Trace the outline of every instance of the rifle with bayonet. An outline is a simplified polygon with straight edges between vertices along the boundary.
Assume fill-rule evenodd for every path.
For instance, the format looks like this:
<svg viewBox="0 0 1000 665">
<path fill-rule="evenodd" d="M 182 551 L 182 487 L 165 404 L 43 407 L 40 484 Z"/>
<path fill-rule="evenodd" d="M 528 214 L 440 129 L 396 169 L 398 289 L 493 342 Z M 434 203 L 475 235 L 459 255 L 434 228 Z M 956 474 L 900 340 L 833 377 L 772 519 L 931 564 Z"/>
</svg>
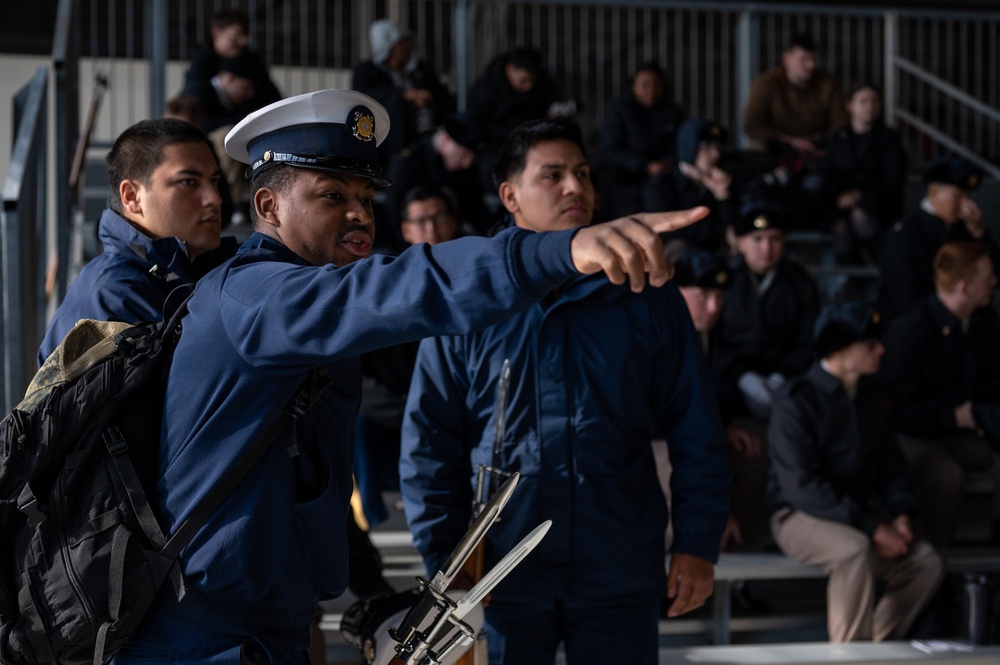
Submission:
<svg viewBox="0 0 1000 665">
<path fill-rule="evenodd" d="M 484 537 L 510 498 L 519 479 L 519 474 L 515 473 L 508 478 L 489 502 L 441 568 L 430 581 L 417 577 L 419 598 L 410 608 L 397 626 L 387 630 L 394 644 L 392 649 L 379 650 L 372 645 L 366 645 L 364 650 L 374 650 L 368 660 L 376 665 L 401 664 L 408 665 L 428 665 L 441 663 L 456 650 L 466 648 L 476 639 L 476 632 L 464 619 L 510 571 L 534 549 L 551 526 L 551 521 L 546 521 L 539 525 L 509 552 L 462 597 L 456 601 L 445 593 L 454 578 Z"/>
</svg>

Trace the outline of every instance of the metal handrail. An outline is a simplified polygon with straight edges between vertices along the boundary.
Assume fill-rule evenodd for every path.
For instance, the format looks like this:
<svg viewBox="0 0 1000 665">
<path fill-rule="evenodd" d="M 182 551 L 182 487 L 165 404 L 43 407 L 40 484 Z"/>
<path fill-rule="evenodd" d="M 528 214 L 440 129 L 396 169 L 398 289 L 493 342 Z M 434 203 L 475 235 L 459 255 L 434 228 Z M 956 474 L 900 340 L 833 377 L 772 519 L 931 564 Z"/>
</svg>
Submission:
<svg viewBox="0 0 1000 665">
<path fill-rule="evenodd" d="M 970 162 L 974 163 L 994 178 L 1000 181 L 1000 167 L 977 154 L 932 125 L 922 120 L 905 110 L 896 107 L 895 112 L 897 118 L 932 138 L 936 141 Z"/>
<path fill-rule="evenodd" d="M 1000 123 L 1000 110 L 990 106 L 907 59 L 897 55 L 892 59 L 897 67 L 967 106 Z"/>
</svg>

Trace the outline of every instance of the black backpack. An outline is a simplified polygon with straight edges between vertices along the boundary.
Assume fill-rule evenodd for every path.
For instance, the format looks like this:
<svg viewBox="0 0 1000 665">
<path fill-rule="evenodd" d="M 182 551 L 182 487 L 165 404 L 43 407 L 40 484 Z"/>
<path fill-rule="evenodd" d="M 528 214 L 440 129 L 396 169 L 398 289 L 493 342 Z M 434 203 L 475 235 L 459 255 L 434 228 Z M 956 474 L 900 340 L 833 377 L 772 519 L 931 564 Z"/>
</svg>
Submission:
<svg viewBox="0 0 1000 665">
<path fill-rule="evenodd" d="M 158 476 L 160 430 L 166 377 L 186 311 L 186 301 L 167 322 L 132 325 L 85 320 L 78 323 L 37 373 L 22 401 L 0 424 L 0 661 L 5 665 L 61 664 L 66 665 L 101 665 L 127 642 L 152 604 L 165 580 L 170 579 L 179 600 L 185 590 L 176 557 L 287 423 L 302 414 L 318 397 L 327 381 L 320 371 L 311 372 L 277 421 L 263 433 L 241 461 L 229 470 L 172 536 L 166 539 L 149 502 Z"/>
</svg>

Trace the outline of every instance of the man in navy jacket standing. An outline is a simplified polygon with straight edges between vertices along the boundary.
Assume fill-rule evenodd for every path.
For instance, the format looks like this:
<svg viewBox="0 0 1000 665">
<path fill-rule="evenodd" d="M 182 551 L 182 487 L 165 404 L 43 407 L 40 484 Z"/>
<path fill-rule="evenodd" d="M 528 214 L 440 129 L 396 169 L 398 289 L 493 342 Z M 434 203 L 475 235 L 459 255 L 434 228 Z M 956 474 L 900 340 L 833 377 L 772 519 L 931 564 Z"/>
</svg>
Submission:
<svg viewBox="0 0 1000 665">
<path fill-rule="evenodd" d="M 521 473 L 518 487 L 501 520 L 487 535 L 487 570 L 537 524 L 551 518 L 553 526 L 536 550 L 493 591 L 485 622 L 491 664 L 552 665 L 559 644 L 564 643 L 568 663 L 657 663 L 660 599 L 665 595 L 674 600 L 668 616 L 677 616 L 703 604 L 712 591 L 713 571 L 728 513 L 730 485 L 725 439 L 706 362 L 683 299 L 673 285 L 636 293 L 596 276 L 568 279 L 552 288 L 541 301 L 493 327 L 468 335 L 423 340 L 404 417 L 400 481 L 408 521 L 429 572 L 438 569 L 468 527 L 478 464 Z M 592 221 L 595 195 L 578 125 L 564 120 L 541 120 L 519 126 L 501 149 L 495 167 L 500 197 L 518 229 L 548 231 L 586 227 Z M 674 470 L 671 483 L 674 537 L 669 573 L 665 570 L 664 536 L 669 511 L 657 478 L 650 439 L 666 437 Z M 510 360 L 511 376 L 506 412 L 506 432 L 499 455 L 494 454 L 496 385 L 505 358 Z"/>
<path fill-rule="evenodd" d="M 377 164 L 376 148 L 388 131 L 388 114 L 373 99 L 355 91 L 325 90 L 279 101 L 245 118 L 226 138 L 227 153 L 250 165 L 254 232 L 234 257 L 198 281 L 171 366 L 165 398 L 156 504 L 164 529 L 173 534 L 228 467 L 241 460 L 261 430 L 273 423 L 310 371 L 324 367 L 331 383 L 314 406 L 286 427 L 180 554 L 187 593 L 181 601 L 166 587 L 131 641 L 115 658 L 118 664 L 158 661 L 181 663 L 239 662 L 305 663 L 310 624 L 317 602 L 342 594 L 347 580 L 346 518 L 352 489 L 353 441 L 361 390 L 359 354 L 433 334 L 463 333 L 492 323 L 537 300 L 572 276 L 606 270 L 616 282 L 629 280 L 634 288 L 663 284 L 670 275 L 657 234 L 698 218 L 704 211 L 626 219 L 573 233 L 532 234 L 514 229 L 495 239 L 461 239 L 434 247 L 421 245 L 396 257 L 372 256 L 374 188 L 387 184 Z"/>
</svg>

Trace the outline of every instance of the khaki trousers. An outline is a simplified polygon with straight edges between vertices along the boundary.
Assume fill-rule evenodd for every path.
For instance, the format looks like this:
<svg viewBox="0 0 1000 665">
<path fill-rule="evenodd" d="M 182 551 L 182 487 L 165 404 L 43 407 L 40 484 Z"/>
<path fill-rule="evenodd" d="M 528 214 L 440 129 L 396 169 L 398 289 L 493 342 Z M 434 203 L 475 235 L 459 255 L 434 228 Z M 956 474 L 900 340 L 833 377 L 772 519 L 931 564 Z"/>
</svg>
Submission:
<svg viewBox="0 0 1000 665">
<path fill-rule="evenodd" d="M 787 555 L 804 563 L 821 567 L 829 574 L 827 593 L 828 631 L 831 642 L 865 641 L 903 638 L 920 612 L 934 595 L 943 577 L 942 561 L 934 548 L 925 541 L 916 541 L 906 556 L 890 560 L 879 556 L 869 536 L 860 530 L 842 523 L 817 518 L 801 511 L 782 509 L 771 518 L 772 533 L 780 549 Z M 886 580 L 886 591 L 876 602 L 875 579 Z"/>
</svg>

